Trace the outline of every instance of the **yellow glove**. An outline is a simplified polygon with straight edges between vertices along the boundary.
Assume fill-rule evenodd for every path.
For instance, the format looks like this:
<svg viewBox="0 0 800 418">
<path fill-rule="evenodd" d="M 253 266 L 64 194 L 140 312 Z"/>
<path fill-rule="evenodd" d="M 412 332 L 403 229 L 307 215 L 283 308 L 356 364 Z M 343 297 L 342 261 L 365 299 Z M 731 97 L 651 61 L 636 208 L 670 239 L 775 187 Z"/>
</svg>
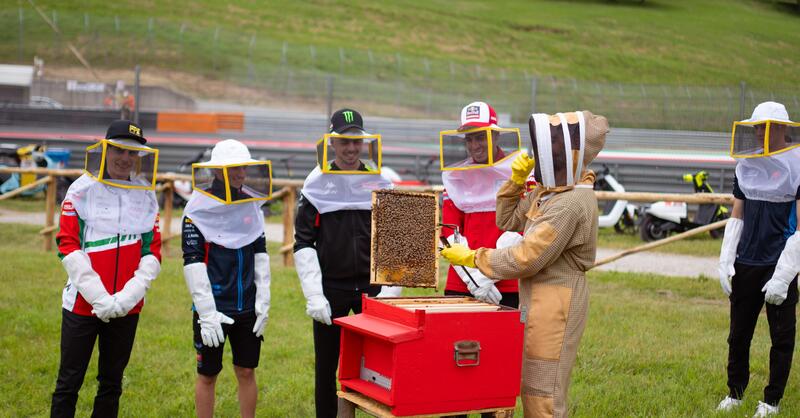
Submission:
<svg viewBox="0 0 800 418">
<path fill-rule="evenodd" d="M 474 262 L 476 251 L 460 244 L 453 244 L 451 247 L 442 249 L 441 254 L 454 265 L 463 265 L 469 267 L 476 267 Z"/>
<path fill-rule="evenodd" d="M 535 161 L 527 155 L 527 151 L 521 151 L 511 164 L 512 173 L 510 177 L 511 181 L 521 186 L 525 184 L 530 173 L 533 169 L 535 165 Z"/>
</svg>

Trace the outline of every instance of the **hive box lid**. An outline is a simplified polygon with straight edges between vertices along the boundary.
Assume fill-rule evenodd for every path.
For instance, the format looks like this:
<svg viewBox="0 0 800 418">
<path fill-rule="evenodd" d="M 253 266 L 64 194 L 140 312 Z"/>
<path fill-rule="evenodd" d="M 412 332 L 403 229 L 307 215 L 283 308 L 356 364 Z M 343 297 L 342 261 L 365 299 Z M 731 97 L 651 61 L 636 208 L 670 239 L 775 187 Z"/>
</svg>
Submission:
<svg viewBox="0 0 800 418">
<path fill-rule="evenodd" d="M 353 330 L 376 338 L 394 343 L 399 343 L 416 339 L 421 338 L 422 334 L 421 330 L 417 328 L 401 324 L 397 322 L 370 315 L 353 315 L 335 319 L 336 324 L 344 328 Z"/>
<path fill-rule="evenodd" d="M 438 242 L 440 232 L 438 228 L 439 220 L 438 194 L 389 190 L 373 190 L 371 219 L 372 223 L 370 279 L 371 284 L 411 287 L 437 288 L 439 272 L 439 259 Z"/>
</svg>

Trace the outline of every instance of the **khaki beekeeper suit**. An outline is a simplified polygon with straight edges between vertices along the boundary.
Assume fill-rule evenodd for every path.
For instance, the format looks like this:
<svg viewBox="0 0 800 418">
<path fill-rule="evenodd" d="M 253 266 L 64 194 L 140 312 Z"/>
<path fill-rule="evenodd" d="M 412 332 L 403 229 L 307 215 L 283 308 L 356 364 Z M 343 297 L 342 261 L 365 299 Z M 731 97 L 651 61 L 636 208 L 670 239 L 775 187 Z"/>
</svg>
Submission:
<svg viewBox="0 0 800 418">
<path fill-rule="evenodd" d="M 586 168 L 602 149 L 608 129 L 607 118 L 585 111 L 554 115 L 533 114 L 529 122 L 536 164 L 534 174 L 539 185 L 527 196 L 520 199 L 525 187 L 508 180 L 497 193 L 497 226 L 503 230 L 524 231 L 524 239 L 519 245 L 502 249 L 481 248 L 476 252 L 475 265 L 487 276 L 496 279 L 520 279 L 520 305 L 525 321 L 522 397 L 525 417 L 567 417 L 567 395 L 571 372 L 587 319 L 589 298 L 585 272 L 593 265 L 596 253 L 597 223 L 597 202 L 593 191 L 594 173 Z"/>
</svg>

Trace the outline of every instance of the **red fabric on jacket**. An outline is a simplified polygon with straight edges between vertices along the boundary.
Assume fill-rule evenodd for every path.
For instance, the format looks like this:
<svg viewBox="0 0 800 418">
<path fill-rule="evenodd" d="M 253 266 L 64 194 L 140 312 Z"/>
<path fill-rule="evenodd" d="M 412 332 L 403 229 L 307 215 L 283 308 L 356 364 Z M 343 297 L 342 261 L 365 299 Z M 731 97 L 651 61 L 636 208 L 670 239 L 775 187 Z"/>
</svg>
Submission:
<svg viewBox="0 0 800 418">
<path fill-rule="evenodd" d="M 467 238 L 470 248 L 475 249 L 482 247 L 489 248 L 495 248 L 497 239 L 505 232 L 496 227 L 495 211 L 487 212 L 464 213 L 450 200 L 445 192 L 443 196 L 442 222 L 446 224 L 453 224 L 458 225 L 460 233 Z M 467 287 L 452 267 L 449 267 L 445 290 L 468 292 Z M 502 280 L 495 283 L 497 288 L 501 293 L 511 293 L 518 292 L 518 280 Z M 449 228 L 442 228 L 442 236 L 447 237 L 453 234 L 453 230 Z"/>
<path fill-rule="evenodd" d="M 100 236 L 81 220 L 69 201 L 65 200 L 62 205 L 59 228 L 56 238 L 59 254 L 62 258 L 74 251 L 81 250 L 87 253 L 93 269 L 99 276 L 109 294 L 113 294 L 121 290 L 133 276 L 143 255 L 152 254 L 161 262 L 161 236 L 159 228 L 159 219 L 157 215 L 152 231 L 144 234 L 124 235 L 108 235 Z M 79 292 L 73 291 L 67 286 L 62 297 L 63 307 L 78 315 L 92 316 L 92 307 Z M 139 313 L 144 303 L 143 298 L 127 315 Z M 99 244 L 108 241 L 105 245 Z"/>
</svg>

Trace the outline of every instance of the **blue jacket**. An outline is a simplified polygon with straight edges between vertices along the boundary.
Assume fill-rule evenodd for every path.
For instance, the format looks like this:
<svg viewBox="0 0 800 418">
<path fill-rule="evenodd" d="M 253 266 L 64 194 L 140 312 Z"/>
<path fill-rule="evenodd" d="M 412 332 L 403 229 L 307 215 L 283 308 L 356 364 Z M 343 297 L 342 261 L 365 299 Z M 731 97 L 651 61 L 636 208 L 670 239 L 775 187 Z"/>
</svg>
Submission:
<svg viewBox="0 0 800 418">
<path fill-rule="evenodd" d="M 733 196 L 744 201 L 743 231 L 737 249 L 737 257 L 736 262 L 747 265 L 756 266 L 772 266 L 776 265 L 788 239 L 797 229 L 796 201 L 784 202 L 772 202 L 747 199 L 739 187 L 737 178 L 734 178 Z M 796 199 L 800 201 L 800 187 L 797 192 Z"/>
<path fill-rule="evenodd" d="M 254 310 L 256 288 L 254 280 L 255 253 L 266 253 L 266 246 L 265 235 L 261 236 L 251 243 L 238 249 L 229 249 L 207 241 L 199 230 L 188 217 L 184 217 L 182 228 L 182 244 L 184 265 L 202 262 L 206 264 L 209 278 L 215 300 L 217 310 L 227 315 L 234 314 L 246 313 Z"/>
</svg>

